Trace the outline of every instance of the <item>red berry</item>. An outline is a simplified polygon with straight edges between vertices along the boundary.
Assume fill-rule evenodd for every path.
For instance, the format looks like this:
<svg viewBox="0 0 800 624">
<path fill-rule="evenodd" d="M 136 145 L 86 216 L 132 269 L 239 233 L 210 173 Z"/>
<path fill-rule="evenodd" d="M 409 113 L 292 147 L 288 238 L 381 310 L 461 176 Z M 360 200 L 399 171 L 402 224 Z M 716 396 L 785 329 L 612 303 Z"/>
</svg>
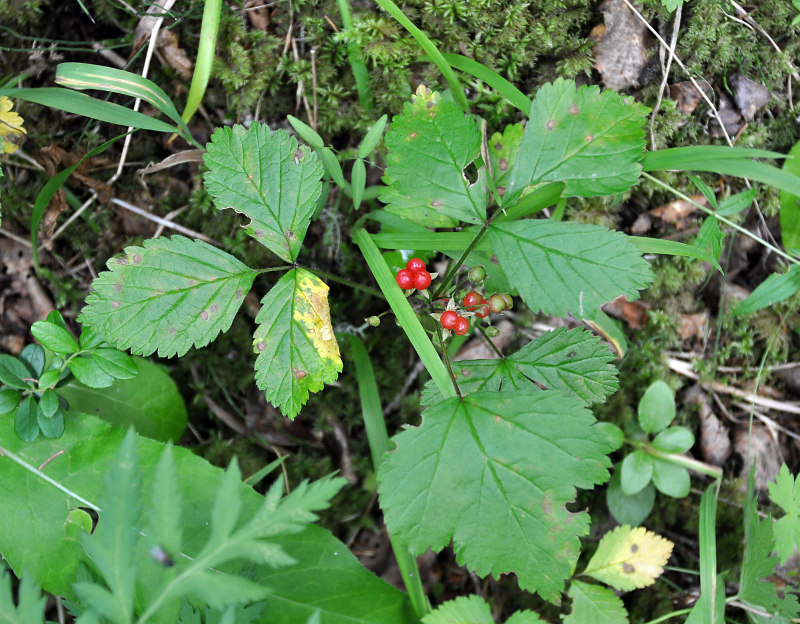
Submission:
<svg viewBox="0 0 800 624">
<path fill-rule="evenodd" d="M 463 305 L 469 310 L 473 310 L 478 305 L 483 302 L 483 297 L 478 292 L 474 291 L 469 291 L 463 300 Z"/>
<path fill-rule="evenodd" d="M 447 310 L 441 314 L 440 320 L 441 326 L 445 329 L 454 329 L 456 326 L 459 318 L 461 318 L 455 311 L 451 310 Z"/>
<path fill-rule="evenodd" d="M 415 272 L 422 271 L 426 269 L 426 265 L 424 261 L 418 258 L 411 258 L 407 263 L 406 268 L 410 271 Z"/>
<path fill-rule="evenodd" d="M 429 272 L 424 269 L 413 273 L 413 287 L 419 290 L 423 290 L 427 289 L 430 285 L 432 280 L 431 276 Z"/>
<path fill-rule="evenodd" d="M 405 290 L 410 289 L 414 287 L 415 278 L 415 274 L 408 270 L 404 269 L 398 272 L 396 276 L 396 280 L 399 287 Z"/>
<path fill-rule="evenodd" d="M 459 316 L 457 320 L 456 324 L 453 330 L 457 335 L 465 335 L 468 331 L 470 327 L 470 323 L 468 319 L 464 317 Z"/>
<path fill-rule="evenodd" d="M 488 304 L 492 312 L 497 313 L 504 311 L 507 307 L 506 300 L 502 295 L 498 294 L 494 294 L 488 299 Z"/>
<path fill-rule="evenodd" d="M 475 312 L 476 316 L 480 318 L 484 318 L 488 316 L 489 314 L 489 306 L 485 304 L 482 304 Z"/>
</svg>

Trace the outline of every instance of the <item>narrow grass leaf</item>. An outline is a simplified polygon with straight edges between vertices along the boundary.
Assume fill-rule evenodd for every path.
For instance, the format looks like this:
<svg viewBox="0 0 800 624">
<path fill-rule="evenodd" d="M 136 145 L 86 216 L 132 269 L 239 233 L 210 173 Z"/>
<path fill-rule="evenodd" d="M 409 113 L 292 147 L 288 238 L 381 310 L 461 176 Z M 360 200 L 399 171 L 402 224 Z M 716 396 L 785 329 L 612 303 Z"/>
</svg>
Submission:
<svg viewBox="0 0 800 624">
<path fill-rule="evenodd" d="M 443 58 L 454 68 L 469 74 L 482 81 L 495 90 L 503 97 L 525 115 L 529 113 L 531 106 L 531 100 L 514 85 L 497 73 L 477 61 L 461 55 L 449 53 L 442 53 Z"/>
<path fill-rule="evenodd" d="M 800 266 L 794 264 L 789 267 L 788 272 L 781 274 L 773 274 L 768 277 L 743 301 L 732 311 L 732 315 L 739 316 L 752 313 L 789 298 L 800 290 Z"/>
</svg>

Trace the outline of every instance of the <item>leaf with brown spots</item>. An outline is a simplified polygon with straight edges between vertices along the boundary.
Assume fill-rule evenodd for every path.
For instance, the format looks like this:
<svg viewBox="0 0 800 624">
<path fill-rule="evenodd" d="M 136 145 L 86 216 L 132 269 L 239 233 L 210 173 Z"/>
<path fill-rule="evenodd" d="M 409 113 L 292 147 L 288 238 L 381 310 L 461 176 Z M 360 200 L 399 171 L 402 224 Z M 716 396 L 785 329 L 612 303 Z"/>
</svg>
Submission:
<svg viewBox="0 0 800 624">
<path fill-rule="evenodd" d="M 588 489 L 607 480 L 610 463 L 607 455 L 614 449 L 597 426 L 591 412 L 577 399 L 557 391 L 521 389 L 515 391 L 481 392 L 442 401 L 425 410 L 421 426 L 407 428 L 393 438 L 397 449 L 386 456 L 378 471 L 379 492 L 387 526 L 394 539 L 407 544 L 414 555 L 430 549 L 441 550 L 452 540 L 459 562 L 482 576 L 515 572 L 521 587 L 556 603 L 581 551 L 579 537 L 588 533 L 589 517 L 585 512 L 571 513 L 565 506 L 576 497 L 576 488 Z"/>
<path fill-rule="evenodd" d="M 672 542 L 642 527 L 633 528 L 628 525 L 623 525 L 604 535 L 599 544 L 597 550 L 583 573 L 607 584 L 621 591 L 628 591 L 651 585 L 663 572 L 663 567 L 667 562 L 674 546 Z"/>
<path fill-rule="evenodd" d="M 202 241 L 176 236 L 145 240 L 142 247 L 127 247 L 124 256 L 110 259 L 107 264 L 109 270 L 101 273 L 92 284 L 92 291 L 78 320 L 98 331 L 108 341 L 123 349 L 131 349 L 132 353 L 146 356 L 156 351 L 161 358 L 185 354 L 191 346 L 202 347 L 229 328 L 257 273 L 229 254 Z"/>
</svg>

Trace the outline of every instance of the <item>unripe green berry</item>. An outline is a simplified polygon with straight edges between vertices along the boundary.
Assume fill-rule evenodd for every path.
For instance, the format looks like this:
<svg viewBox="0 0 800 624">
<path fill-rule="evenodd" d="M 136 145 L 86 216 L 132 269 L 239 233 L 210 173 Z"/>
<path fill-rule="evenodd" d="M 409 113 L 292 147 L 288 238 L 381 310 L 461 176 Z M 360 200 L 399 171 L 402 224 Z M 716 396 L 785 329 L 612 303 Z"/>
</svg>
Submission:
<svg viewBox="0 0 800 624">
<path fill-rule="evenodd" d="M 377 316 L 371 316 L 364 319 L 367 324 L 372 327 L 378 327 L 380 324 L 380 318 Z"/>
<path fill-rule="evenodd" d="M 513 309 L 513 299 L 510 294 L 506 293 L 501 293 L 500 295 L 504 300 L 506 304 L 506 309 L 509 310 Z"/>
<path fill-rule="evenodd" d="M 486 335 L 490 337 L 494 337 L 500 334 L 500 331 L 497 327 L 493 326 L 489 326 L 485 328 L 485 331 Z"/>
<path fill-rule="evenodd" d="M 486 276 L 486 272 L 483 266 L 479 265 L 471 269 L 468 274 L 468 278 L 472 283 L 476 284 L 481 282 L 485 280 Z"/>
</svg>

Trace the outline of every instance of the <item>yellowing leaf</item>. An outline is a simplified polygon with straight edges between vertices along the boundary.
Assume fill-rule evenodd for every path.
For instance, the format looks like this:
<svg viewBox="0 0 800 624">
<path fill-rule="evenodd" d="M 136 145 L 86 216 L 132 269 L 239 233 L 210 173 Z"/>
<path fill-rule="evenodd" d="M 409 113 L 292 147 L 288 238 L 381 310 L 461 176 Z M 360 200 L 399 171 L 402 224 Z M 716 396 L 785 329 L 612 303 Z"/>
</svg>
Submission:
<svg viewBox="0 0 800 624">
<path fill-rule="evenodd" d="M 627 591 L 648 586 L 654 583 L 655 579 L 663 573 L 663 568 L 670 556 L 674 546 L 672 542 L 642 527 L 633 528 L 628 525 L 622 525 L 605 535 L 601 540 L 597 550 L 583 573 L 622 591 Z"/>
<path fill-rule="evenodd" d="M 23 126 L 24 120 L 18 113 L 12 111 L 13 103 L 6 95 L 0 98 L 0 147 L 3 153 L 12 153 L 17 150 L 27 132 Z"/>
</svg>

